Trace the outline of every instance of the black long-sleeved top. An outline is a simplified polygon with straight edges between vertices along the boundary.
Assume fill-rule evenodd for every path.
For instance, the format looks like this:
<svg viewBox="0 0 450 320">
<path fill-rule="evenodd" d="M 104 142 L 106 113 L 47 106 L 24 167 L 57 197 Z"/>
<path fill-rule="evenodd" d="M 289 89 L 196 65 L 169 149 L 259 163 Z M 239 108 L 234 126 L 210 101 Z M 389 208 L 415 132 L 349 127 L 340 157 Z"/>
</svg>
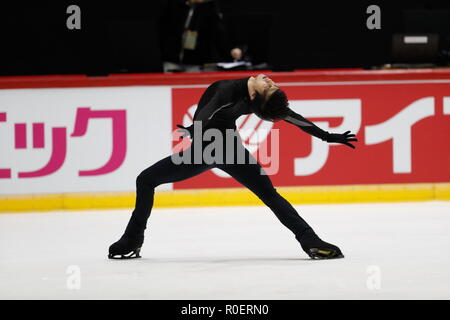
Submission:
<svg viewBox="0 0 450 320">
<path fill-rule="evenodd" d="M 196 121 L 202 121 L 202 125 L 203 129 L 211 128 L 224 129 L 228 128 L 235 129 L 235 121 L 242 115 L 253 113 L 251 106 L 248 90 L 248 81 L 249 77 L 245 78 L 229 80 L 224 80 L 216 81 L 207 88 L 203 94 L 198 104 L 193 120 Z M 289 109 L 288 115 L 283 120 L 295 125 L 307 133 L 326 141 L 328 137 L 329 133 L 323 130 L 302 116 Z"/>
</svg>

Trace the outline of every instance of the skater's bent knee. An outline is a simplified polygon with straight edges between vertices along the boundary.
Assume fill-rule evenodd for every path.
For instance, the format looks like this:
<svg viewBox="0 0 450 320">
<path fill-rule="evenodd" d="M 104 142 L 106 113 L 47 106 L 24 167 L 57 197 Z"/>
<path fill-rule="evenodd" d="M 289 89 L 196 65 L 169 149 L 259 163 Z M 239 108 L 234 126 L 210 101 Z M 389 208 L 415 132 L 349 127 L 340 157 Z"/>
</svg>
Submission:
<svg viewBox="0 0 450 320">
<path fill-rule="evenodd" d="M 157 184 L 151 173 L 144 171 L 137 176 L 136 181 L 136 187 L 145 187 L 143 186 L 150 187 L 156 187 L 157 185 Z"/>
</svg>

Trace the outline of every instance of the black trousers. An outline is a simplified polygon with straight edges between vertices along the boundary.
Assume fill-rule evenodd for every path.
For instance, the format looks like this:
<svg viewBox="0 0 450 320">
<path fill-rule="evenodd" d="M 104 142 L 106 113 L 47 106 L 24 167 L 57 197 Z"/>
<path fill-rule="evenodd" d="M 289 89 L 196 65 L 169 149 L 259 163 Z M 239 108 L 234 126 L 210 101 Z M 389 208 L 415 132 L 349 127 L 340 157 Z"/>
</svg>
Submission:
<svg viewBox="0 0 450 320">
<path fill-rule="evenodd" d="M 184 180 L 202 173 L 213 168 L 218 168 L 224 171 L 244 186 L 253 192 L 266 205 L 270 208 L 282 224 L 292 231 L 298 240 L 301 241 L 302 235 L 314 233 L 311 227 L 300 216 L 290 203 L 277 192 L 268 176 L 260 173 L 264 170 L 250 153 L 243 145 L 238 143 L 237 147 L 241 152 L 245 153 L 245 163 L 224 164 L 216 163 L 209 164 L 202 161 L 202 163 L 195 163 L 191 153 L 191 163 L 187 163 L 175 164 L 173 160 L 174 155 L 180 157 L 186 152 L 191 152 L 193 148 L 192 146 L 185 151 L 169 156 L 157 162 L 140 173 L 136 181 L 136 188 L 137 188 L 135 208 L 125 231 L 125 235 L 132 236 L 142 236 L 146 227 L 147 221 L 151 213 L 154 201 L 154 193 L 155 187 L 165 183 L 170 183 Z"/>
</svg>

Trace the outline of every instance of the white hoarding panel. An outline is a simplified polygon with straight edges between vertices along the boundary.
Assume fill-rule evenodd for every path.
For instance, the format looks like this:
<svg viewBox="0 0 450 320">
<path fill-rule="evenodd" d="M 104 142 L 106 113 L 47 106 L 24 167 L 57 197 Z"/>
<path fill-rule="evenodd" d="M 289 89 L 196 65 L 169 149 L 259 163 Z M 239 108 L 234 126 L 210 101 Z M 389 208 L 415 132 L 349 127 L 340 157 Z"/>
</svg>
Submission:
<svg viewBox="0 0 450 320">
<path fill-rule="evenodd" d="M 134 87 L 119 87 L 29 89 L 0 90 L 0 194 L 14 194 L 135 191 L 135 178 L 142 170 L 171 153 L 171 102 L 170 87 L 158 86 L 136 86 Z M 172 185 L 163 185 L 157 189 L 170 189 Z"/>
</svg>

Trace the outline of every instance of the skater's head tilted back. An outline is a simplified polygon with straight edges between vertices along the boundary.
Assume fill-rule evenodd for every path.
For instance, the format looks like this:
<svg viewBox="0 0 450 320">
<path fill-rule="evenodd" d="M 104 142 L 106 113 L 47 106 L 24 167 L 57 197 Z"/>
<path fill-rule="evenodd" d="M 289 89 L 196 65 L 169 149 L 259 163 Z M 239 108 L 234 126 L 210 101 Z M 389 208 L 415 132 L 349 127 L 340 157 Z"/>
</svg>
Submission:
<svg viewBox="0 0 450 320">
<path fill-rule="evenodd" d="M 258 76 L 250 78 L 248 83 L 250 98 L 251 99 L 250 104 L 253 111 L 256 115 L 265 120 L 272 121 L 274 122 L 283 119 L 287 114 L 288 110 L 288 100 L 286 95 L 270 78 L 263 74 L 259 74 Z"/>
</svg>

